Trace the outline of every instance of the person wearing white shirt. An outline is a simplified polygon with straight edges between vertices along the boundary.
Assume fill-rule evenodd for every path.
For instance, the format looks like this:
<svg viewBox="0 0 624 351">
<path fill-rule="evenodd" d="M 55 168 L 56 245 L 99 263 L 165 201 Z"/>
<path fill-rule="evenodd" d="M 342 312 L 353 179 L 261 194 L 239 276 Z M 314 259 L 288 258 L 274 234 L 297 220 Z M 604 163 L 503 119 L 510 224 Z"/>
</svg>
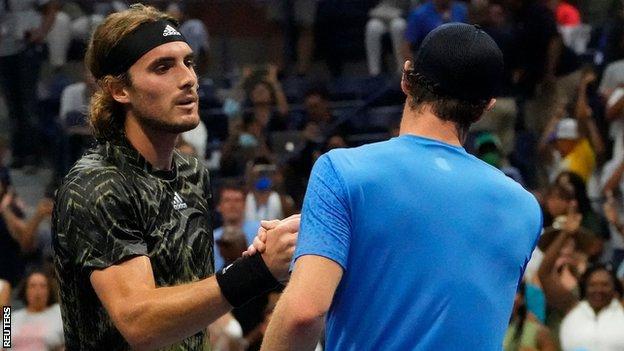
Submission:
<svg viewBox="0 0 624 351">
<path fill-rule="evenodd" d="M 581 294 L 581 300 L 573 303 L 569 311 L 563 320 L 560 329 L 560 339 L 562 350 L 567 351 L 581 350 L 596 351 L 611 351 L 624 350 L 624 308 L 621 301 L 623 294 L 622 284 L 618 280 L 612 270 L 603 265 L 598 265 L 587 270 L 580 282 Z"/>
<path fill-rule="evenodd" d="M 24 285 L 21 288 L 18 295 L 25 302 L 26 307 L 15 312 L 12 316 L 11 332 L 12 338 L 12 350 L 44 351 L 62 350 L 64 346 L 63 328 L 60 307 L 56 301 L 56 294 L 52 286 L 52 279 L 42 271 L 34 271 L 26 277 Z"/>
</svg>

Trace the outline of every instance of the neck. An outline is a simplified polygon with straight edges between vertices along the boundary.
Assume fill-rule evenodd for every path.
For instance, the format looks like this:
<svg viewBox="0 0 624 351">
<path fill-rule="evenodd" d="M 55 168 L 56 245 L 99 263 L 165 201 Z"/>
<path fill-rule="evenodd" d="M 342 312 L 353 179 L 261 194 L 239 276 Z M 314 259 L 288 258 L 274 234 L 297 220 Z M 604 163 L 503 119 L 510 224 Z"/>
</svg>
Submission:
<svg viewBox="0 0 624 351">
<path fill-rule="evenodd" d="M 418 109 L 412 109 L 406 101 L 404 108 L 403 115 L 401 121 L 399 135 L 408 134 L 425 137 L 443 142 L 449 144 L 457 146 L 461 146 L 465 138 L 465 133 L 460 133 L 456 123 L 442 120 L 433 114 L 429 106 L 423 106 Z"/>
<path fill-rule="evenodd" d="M 28 312 L 33 313 L 38 313 L 43 311 L 44 309 L 45 311 L 46 306 L 27 306 L 26 308 Z"/>
<path fill-rule="evenodd" d="M 271 192 L 263 191 L 258 191 L 254 192 L 255 197 L 258 204 L 262 204 L 263 205 L 267 203 L 270 193 Z"/>
<path fill-rule="evenodd" d="M 241 227 L 242 225 L 242 216 L 241 218 L 231 219 L 233 218 L 225 219 L 224 222 L 224 226 L 228 226 Z"/>
<path fill-rule="evenodd" d="M 173 153 L 178 134 L 156 131 L 143 124 L 139 123 L 137 118 L 129 111 L 125 120 L 125 131 L 127 139 L 131 144 L 155 169 L 164 170 L 168 170 L 172 168 Z"/>
</svg>

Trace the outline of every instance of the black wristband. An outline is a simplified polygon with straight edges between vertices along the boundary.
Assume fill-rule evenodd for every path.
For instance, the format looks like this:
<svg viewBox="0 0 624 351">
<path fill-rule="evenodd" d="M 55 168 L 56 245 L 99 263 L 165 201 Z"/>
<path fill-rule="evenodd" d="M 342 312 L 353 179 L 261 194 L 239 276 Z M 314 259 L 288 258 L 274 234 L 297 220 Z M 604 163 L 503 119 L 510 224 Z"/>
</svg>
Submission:
<svg viewBox="0 0 624 351">
<path fill-rule="evenodd" d="M 280 284 L 271 273 L 259 253 L 252 256 L 248 256 L 237 259 L 235 262 L 216 273 L 216 278 L 222 293 L 228 302 L 234 307 L 239 307 L 255 297 L 274 289 L 280 285 Z"/>
</svg>

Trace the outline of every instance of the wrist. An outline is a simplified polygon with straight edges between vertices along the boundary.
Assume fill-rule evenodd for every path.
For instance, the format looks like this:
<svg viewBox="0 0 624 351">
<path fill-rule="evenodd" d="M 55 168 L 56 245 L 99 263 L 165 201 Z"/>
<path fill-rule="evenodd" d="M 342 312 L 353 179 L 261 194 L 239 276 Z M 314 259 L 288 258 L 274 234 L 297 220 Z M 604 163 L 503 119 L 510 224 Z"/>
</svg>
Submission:
<svg viewBox="0 0 624 351">
<path fill-rule="evenodd" d="M 223 295 L 230 304 L 234 307 L 239 307 L 255 297 L 268 292 L 278 287 L 280 284 L 271 273 L 259 253 L 254 255 L 240 258 L 230 265 L 216 273 L 216 278 Z"/>
</svg>

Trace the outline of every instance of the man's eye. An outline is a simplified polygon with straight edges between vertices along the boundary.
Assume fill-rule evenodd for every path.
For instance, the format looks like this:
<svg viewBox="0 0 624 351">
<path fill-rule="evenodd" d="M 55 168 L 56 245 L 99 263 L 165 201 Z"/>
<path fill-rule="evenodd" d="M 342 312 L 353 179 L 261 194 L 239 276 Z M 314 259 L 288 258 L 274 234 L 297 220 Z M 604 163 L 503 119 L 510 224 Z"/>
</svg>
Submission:
<svg viewBox="0 0 624 351">
<path fill-rule="evenodd" d="M 154 70 L 158 73 L 166 73 L 167 71 L 170 67 L 170 65 L 162 64 L 158 65 L 157 65 Z"/>
<path fill-rule="evenodd" d="M 185 62 L 186 66 L 189 67 L 195 67 L 196 65 L 195 61 L 191 59 L 187 59 Z"/>
</svg>

